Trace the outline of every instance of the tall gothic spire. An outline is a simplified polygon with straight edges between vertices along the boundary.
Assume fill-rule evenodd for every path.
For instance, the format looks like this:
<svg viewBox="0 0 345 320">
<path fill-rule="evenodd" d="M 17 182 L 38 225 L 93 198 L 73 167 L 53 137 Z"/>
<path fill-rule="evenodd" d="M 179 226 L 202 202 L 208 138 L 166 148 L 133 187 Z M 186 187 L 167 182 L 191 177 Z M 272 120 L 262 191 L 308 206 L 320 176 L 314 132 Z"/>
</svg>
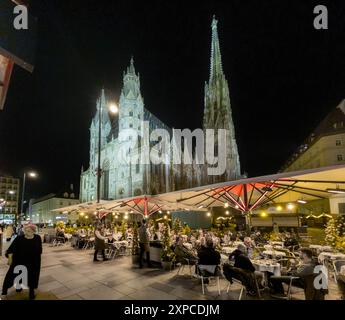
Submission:
<svg viewBox="0 0 345 320">
<path fill-rule="evenodd" d="M 218 20 L 217 21 L 214 14 L 211 26 L 212 28 L 212 32 L 211 53 L 210 74 L 209 82 L 210 81 L 211 83 L 212 79 L 214 79 L 218 76 L 223 74 L 222 64 L 221 57 L 219 42 L 217 26 Z"/>
<path fill-rule="evenodd" d="M 127 68 L 127 73 L 130 74 L 135 75 L 134 61 L 133 56 L 131 56 L 130 63 L 130 65 L 128 69 Z"/>
</svg>

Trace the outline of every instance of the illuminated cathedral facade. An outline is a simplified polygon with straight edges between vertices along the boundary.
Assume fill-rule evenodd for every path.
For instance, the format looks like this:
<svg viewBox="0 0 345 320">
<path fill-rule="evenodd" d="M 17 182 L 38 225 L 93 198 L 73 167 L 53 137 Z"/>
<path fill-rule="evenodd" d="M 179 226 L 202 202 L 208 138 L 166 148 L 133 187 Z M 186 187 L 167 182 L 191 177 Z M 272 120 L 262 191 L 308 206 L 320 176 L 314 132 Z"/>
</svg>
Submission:
<svg viewBox="0 0 345 320">
<path fill-rule="evenodd" d="M 205 83 L 205 97 L 203 129 L 226 129 L 226 170 L 222 175 L 214 176 L 207 175 L 207 164 L 196 164 L 195 160 L 190 164 L 173 164 L 172 149 L 162 150 L 155 143 L 148 145 L 143 138 L 145 127 L 150 133 L 155 129 L 165 129 L 171 133 L 171 129 L 144 107 L 144 100 L 140 88 L 140 77 L 135 68 L 133 58 L 131 59 L 130 64 L 123 76 L 123 86 L 120 97 L 117 116 L 111 116 L 106 110 L 110 100 L 107 94 L 103 88 L 97 102 L 97 110 L 90 127 L 90 150 L 89 167 L 85 172 L 82 168 L 80 183 L 80 198 L 81 202 L 96 200 L 97 196 L 97 180 L 99 129 L 99 120 L 101 123 L 100 150 L 101 154 L 100 161 L 102 173 L 100 187 L 101 198 L 106 200 L 130 197 L 146 194 L 158 194 L 217 182 L 233 180 L 240 177 L 240 166 L 231 109 L 228 84 L 223 72 L 217 26 L 217 20 L 213 17 L 212 26 L 211 57 L 210 62 L 210 75 L 208 83 Z M 153 157 L 166 158 L 165 163 L 158 164 L 142 162 L 139 155 L 143 149 L 148 148 L 152 149 Z M 135 143 L 135 148 L 127 147 L 134 145 L 122 137 L 120 133 L 127 130 L 136 133 L 139 137 Z M 99 111 L 103 110 L 100 117 Z"/>
</svg>

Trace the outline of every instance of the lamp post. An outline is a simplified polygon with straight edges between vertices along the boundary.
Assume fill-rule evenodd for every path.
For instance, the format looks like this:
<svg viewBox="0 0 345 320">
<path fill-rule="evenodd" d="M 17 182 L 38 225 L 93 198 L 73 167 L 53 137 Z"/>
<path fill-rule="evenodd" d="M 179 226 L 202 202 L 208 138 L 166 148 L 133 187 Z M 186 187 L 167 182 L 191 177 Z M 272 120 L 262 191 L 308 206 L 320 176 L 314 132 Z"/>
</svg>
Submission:
<svg viewBox="0 0 345 320">
<path fill-rule="evenodd" d="M 97 203 L 101 202 L 100 201 L 100 188 L 101 174 L 102 176 L 101 169 L 101 147 L 102 139 L 101 135 L 102 131 L 102 121 L 103 109 L 101 101 L 98 105 L 98 113 L 99 117 L 98 122 L 98 153 L 97 170 L 97 174 L 96 172 L 97 178 Z M 116 114 L 118 112 L 118 108 L 116 104 L 114 103 L 113 103 L 109 105 L 108 109 L 112 114 Z"/>
<path fill-rule="evenodd" d="M 25 191 L 26 177 L 28 176 L 30 178 L 35 178 L 37 177 L 37 173 L 32 171 L 29 172 L 24 172 L 23 177 L 22 195 L 21 196 L 21 205 L 20 216 L 21 218 L 24 213 L 24 203 Z M 17 222 L 18 218 L 16 215 L 16 224 Z"/>
</svg>

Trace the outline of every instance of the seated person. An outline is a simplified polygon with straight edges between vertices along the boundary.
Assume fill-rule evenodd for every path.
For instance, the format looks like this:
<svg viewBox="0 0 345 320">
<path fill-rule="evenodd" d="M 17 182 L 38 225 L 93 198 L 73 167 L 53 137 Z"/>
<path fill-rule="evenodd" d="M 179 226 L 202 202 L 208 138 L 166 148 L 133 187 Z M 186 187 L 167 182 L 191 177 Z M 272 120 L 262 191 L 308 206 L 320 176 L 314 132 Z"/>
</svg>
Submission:
<svg viewBox="0 0 345 320">
<path fill-rule="evenodd" d="M 244 244 L 246 248 L 246 252 L 245 252 L 248 257 L 251 258 L 253 257 L 253 255 L 255 248 L 255 244 L 253 240 L 249 237 L 245 237 L 244 240 Z"/>
<path fill-rule="evenodd" d="M 115 240 L 113 235 L 110 235 L 108 238 L 107 244 L 108 243 L 109 244 L 113 244 Z"/>
<path fill-rule="evenodd" d="M 66 238 L 65 240 L 65 234 L 63 230 L 64 229 L 58 228 L 57 227 L 56 234 L 56 238 L 64 242 L 65 242 Z"/>
<path fill-rule="evenodd" d="M 263 279 L 263 274 L 260 272 L 255 270 L 255 268 L 252 263 L 251 261 L 246 254 L 246 248 L 244 244 L 239 244 L 236 250 L 232 252 L 229 256 L 229 260 L 234 260 L 234 267 L 243 270 L 250 279 L 251 288 L 247 288 L 248 293 L 251 294 L 256 294 L 255 277 L 256 277 L 258 281 L 259 286 L 263 287 L 262 286 L 261 284 Z"/>
<path fill-rule="evenodd" d="M 216 266 L 220 265 L 221 257 L 219 252 L 215 250 L 212 238 L 207 238 L 205 244 L 205 246 L 202 246 L 200 250 L 198 252 L 198 265 L 212 266 Z M 216 269 L 212 268 L 210 268 L 205 271 L 201 271 L 198 267 L 196 271 L 200 274 L 201 273 L 207 277 L 213 274 L 216 274 L 219 270 L 218 266 Z"/>
<path fill-rule="evenodd" d="M 294 246 L 300 245 L 299 244 L 296 238 L 291 235 L 290 233 L 286 233 L 284 244 L 284 247 L 288 248 L 292 248 Z"/>
<path fill-rule="evenodd" d="M 292 285 L 299 288 L 305 288 L 304 277 L 314 274 L 314 269 L 317 264 L 313 259 L 312 251 L 307 248 L 301 250 L 301 263 L 296 269 L 289 271 L 288 276 L 300 277 L 292 281 Z M 271 287 L 271 290 L 273 294 L 272 296 L 281 297 L 285 297 L 284 292 L 283 283 L 290 284 L 290 279 L 286 277 L 282 276 L 283 277 L 272 277 L 269 279 Z"/>
<path fill-rule="evenodd" d="M 188 259 L 190 264 L 194 264 L 198 261 L 198 257 L 191 251 L 186 248 L 183 244 L 183 239 L 184 238 L 180 237 L 177 239 L 177 243 L 175 247 L 174 252 L 176 256 L 176 260 L 179 262 L 185 263 L 187 261 L 183 259 Z"/>
</svg>

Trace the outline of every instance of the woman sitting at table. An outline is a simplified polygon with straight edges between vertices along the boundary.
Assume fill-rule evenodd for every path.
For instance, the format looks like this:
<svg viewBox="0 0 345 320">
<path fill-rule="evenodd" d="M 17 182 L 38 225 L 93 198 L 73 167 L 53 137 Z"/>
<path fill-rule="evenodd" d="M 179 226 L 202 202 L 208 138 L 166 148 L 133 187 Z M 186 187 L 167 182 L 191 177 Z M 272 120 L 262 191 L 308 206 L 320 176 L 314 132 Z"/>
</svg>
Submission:
<svg viewBox="0 0 345 320">
<path fill-rule="evenodd" d="M 175 247 L 174 252 L 176 256 L 176 261 L 179 262 L 184 263 L 187 261 L 185 260 L 186 258 L 189 262 L 189 264 L 194 264 L 196 263 L 198 259 L 196 255 L 190 250 L 187 249 L 183 244 L 184 244 L 183 239 L 182 237 L 179 237 L 177 241 L 177 243 Z"/>
</svg>

